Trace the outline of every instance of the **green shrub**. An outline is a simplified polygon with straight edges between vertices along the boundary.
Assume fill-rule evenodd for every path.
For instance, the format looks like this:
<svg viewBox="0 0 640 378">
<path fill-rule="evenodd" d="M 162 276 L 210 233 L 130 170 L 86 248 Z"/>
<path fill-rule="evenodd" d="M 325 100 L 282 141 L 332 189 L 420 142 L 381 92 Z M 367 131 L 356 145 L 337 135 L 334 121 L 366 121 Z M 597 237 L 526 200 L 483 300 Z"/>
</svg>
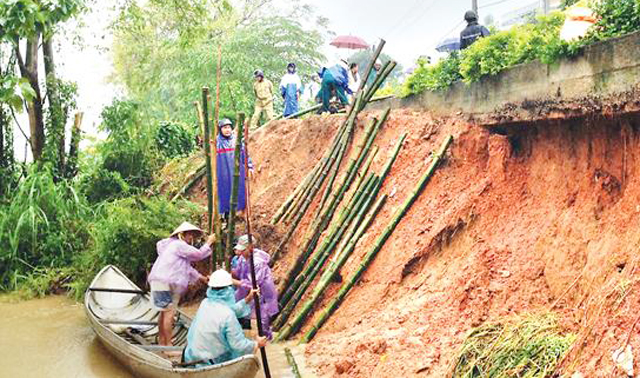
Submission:
<svg viewBox="0 0 640 378">
<path fill-rule="evenodd" d="M 420 93 L 426 90 L 433 91 L 446 88 L 456 81 L 462 78 L 459 72 L 460 59 L 457 53 L 453 53 L 448 57 L 441 60 L 434 65 L 429 65 L 425 59 L 418 59 L 418 66 L 413 73 L 404 83 L 402 92 L 402 96 Z"/>
<path fill-rule="evenodd" d="M 131 193 L 130 187 L 125 180 L 121 177 L 119 173 L 99 168 L 97 168 L 89 174 L 82 176 L 80 180 L 80 187 L 89 202 L 94 204 L 102 201 L 125 197 Z"/>
<path fill-rule="evenodd" d="M 616 37 L 640 30 L 640 0 L 601 0 L 592 2 L 591 6 L 595 13 L 599 19 L 588 35 L 586 41 L 594 41 L 607 39 L 612 37 Z"/>
<path fill-rule="evenodd" d="M 203 211 L 200 207 L 185 201 L 174 204 L 162 197 L 147 198 L 140 196 L 136 196 L 104 204 L 101 209 L 100 215 L 91 228 L 94 243 L 85 252 L 78 256 L 75 264 L 80 272 L 72 286 L 77 295 L 82 293 L 98 271 L 107 264 L 112 264 L 118 267 L 131 279 L 144 288 L 147 274 L 156 257 L 156 243 L 160 240 L 167 237 L 176 226 L 185 220 L 194 222 Z"/>
<path fill-rule="evenodd" d="M 0 251 L 0 290 L 15 290 L 20 284 L 36 267 L 61 267 L 69 265 L 76 254 L 85 248 L 89 239 L 88 222 L 93 216 L 93 212 L 88 206 L 82 196 L 78 196 L 74 188 L 67 181 L 55 182 L 49 169 L 36 170 L 34 166 L 26 179 L 21 182 L 6 205 L 0 206 L 0 244 L 4 246 Z"/>
<path fill-rule="evenodd" d="M 566 43 L 560 39 L 559 33 L 564 21 L 564 15 L 560 13 L 554 13 L 548 16 L 542 16 L 538 18 L 536 23 L 514 27 L 509 30 L 496 33 L 488 37 L 480 39 L 467 49 L 463 51 L 460 66 L 460 73 L 465 82 L 475 82 L 488 75 L 494 75 L 512 66 L 538 59 L 545 63 L 550 63 L 554 61 L 566 51 Z"/>
<path fill-rule="evenodd" d="M 157 130 L 155 138 L 158 148 L 166 157 L 170 159 L 175 157 L 188 156 L 194 147 L 194 136 L 184 127 L 176 123 L 168 122 L 163 122 Z"/>
</svg>

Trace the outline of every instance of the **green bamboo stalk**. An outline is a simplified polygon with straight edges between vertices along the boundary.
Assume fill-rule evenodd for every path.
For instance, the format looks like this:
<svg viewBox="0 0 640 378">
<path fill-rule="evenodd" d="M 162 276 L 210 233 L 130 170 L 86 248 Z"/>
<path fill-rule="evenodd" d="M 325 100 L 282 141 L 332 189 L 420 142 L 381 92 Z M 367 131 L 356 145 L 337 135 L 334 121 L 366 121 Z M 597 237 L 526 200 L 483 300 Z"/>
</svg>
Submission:
<svg viewBox="0 0 640 378">
<path fill-rule="evenodd" d="M 332 195 L 330 204 L 322 214 L 314 220 L 314 222 L 303 243 L 302 253 L 300 253 L 294 264 L 287 273 L 284 287 L 288 287 L 295 277 L 302 269 L 304 264 L 312 253 L 316 246 L 322 233 L 327 228 L 335 210 L 343 198 L 345 193 L 350 187 L 363 161 L 366 157 L 375 138 L 381 126 L 387 119 L 390 109 L 387 109 L 379 120 L 374 120 L 367 129 L 355 153 L 356 159 L 352 159 L 343 180 L 341 184 Z"/>
<path fill-rule="evenodd" d="M 369 217 L 362 221 L 376 197 L 372 195 L 368 197 L 364 206 L 361 207 L 355 221 L 359 226 L 355 232 L 350 237 L 345 250 L 341 252 L 339 259 L 330 261 L 325 271 L 318 282 L 312 293 L 310 298 L 306 301 L 292 322 L 287 324 L 280 332 L 278 336 L 278 341 L 286 339 L 293 334 L 298 331 L 316 303 L 320 300 L 326 289 L 330 284 L 335 276 L 346 262 L 348 258 L 355 249 L 357 243 L 373 221 L 373 219 L 377 213 Z"/>
<path fill-rule="evenodd" d="M 357 181 L 352 185 L 356 188 L 356 192 L 359 189 L 368 173 L 371 165 L 376 157 L 379 150 L 378 146 L 373 146 L 373 148 L 368 155 L 367 159 L 364 164 L 364 165 L 361 169 L 357 174 Z M 351 197 L 352 199 L 355 194 L 355 190 Z"/>
<path fill-rule="evenodd" d="M 364 76 L 361 76 L 362 79 L 358 88 L 358 91 L 361 91 L 363 89 L 376 61 L 381 53 L 382 50 L 386 42 L 384 39 L 380 39 L 380 43 L 378 45 L 364 71 Z"/>
<path fill-rule="evenodd" d="M 273 325 L 280 328 L 287 320 L 307 290 L 330 256 L 336 245 L 346 235 L 349 240 L 352 229 L 349 225 L 357 225 L 353 229 L 354 233 L 358 223 L 358 217 L 371 202 L 372 194 L 375 189 L 379 184 L 379 179 L 376 175 L 371 177 L 363 193 L 359 196 L 358 201 L 352 208 L 344 222 L 336 231 L 327 247 L 323 249 L 314 255 L 304 272 L 296 277 L 296 281 L 290 288 L 296 292 L 289 298 L 288 302 L 282 304 L 283 308 Z M 345 230 L 350 230 L 346 233 L 345 235 Z"/>
<path fill-rule="evenodd" d="M 214 211 L 212 170 L 211 151 L 209 147 L 211 138 L 210 135 L 210 129 L 208 113 L 208 105 L 209 87 L 202 87 L 202 115 L 204 131 L 204 137 L 203 146 L 205 153 L 205 158 L 207 181 L 206 179 L 207 201 L 208 211 L 207 216 L 208 232 L 211 232 L 213 225 L 213 215 Z"/>
<path fill-rule="evenodd" d="M 404 133 L 399 139 L 395 147 L 391 157 L 387 162 L 383 168 L 380 175 L 383 181 L 387 176 L 392 166 L 397 158 L 398 155 L 407 136 L 407 133 Z"/>
<path fill-rule="evenodd" d="M 277 224 L 279 221 L 287 211 L 294 201 L 307 186 L 313 177 L 316 170 L 312 170 L 305 178 L 302 183 L 302 184 L 298 186 L 295 190 L 285 201 L 271 219 L 270 223 L 273 225 Z"/>
<path fill-rule="evenodd" d="M 230 270 L 230 261 L 233 255 L 233 245 L 235 233 L 235 224 L 236 210 L 238 203 L 239 180 L 240 176 L 240 170 L 241 150 L 243 141 L 245 113 L 239 112 L 237 118 L 237 127 L 236 142 L 234 154 L 234 174 L 232 184 L 232 189 L 230 201 L 229 216 L 227 227 L 226 244 L 226 252 L 224 258 L 225 266 L 228 271 Z"/>
<path fill-rule="evenodd" d="M 418 182 L 415 188 L 402 205 L 396 212 L 390 222 L 369 251 L 362 260 L 359 267 L 341 288 L 336 296 L 323 312 L 310 330 L 306 333 L 300 342 L 309 342 L 324 323 L 338 307 L 349 291 L 357 282 L 374 258 L 384 245 L 398 224 L 422 192 L 433 175 L 439 163 L 454 138 L 450 135 L 444 140 L 439 150 L 432 157 L 432 162 Z"/>
<path fill-rule="evenodd" d="M 363 109 L 366 105 L 372 98 L 375 93 L 382 85 L 386 79 L 397 65 L 397 62 L 391 60 L 388 65 L 386 65 L 385 69 L 382 69 L 380 74 L 376 78 L 371 86 L 368 90 L 364 97 L 364 100 L 362 104 Z"/>
<path fill-rule="evenodd" d="M 294 376 L 294 378 L 302 378 L 301 374 L 300 374 L 298 366 L 292 353 L 290 349 L 291 348 L 285 348 L 284 350 L 288 362 L 291 367 L 292 372 Z"/>
<path fill-rule="evenodd" d="M 322 169 L 330 157 L 323 157 L 314 168 L 311 172 L 312 176 L 311 180 L 305 185 L 304 183 L 298 186 L 302 188 L 299 193 L 294 199 L 290 207 L 286 210 L 281 219 L 283 223 L 288 223 L 291 219 L 297 212 L 304 201 L 308 195 L 310 189 L 318 179 L 322 171 Z"/>
<path fill-rule="evenodd" d="M 301 207 L 296 213 L 284 237 L 272 255 L 272 260 L 275 261 L 278 259 L 286 244 L 290 239 L 307 210 L 320 187 L 332 164 L 330 163 L 325 165 L 318 179 L 311 188 L 304 202 Z M 330 160 L 334 161 L 340 149 L 336 149 Z"/>
<path fill-rule="evenodd" d="M 303 337 L 299 343 L 305 343 L 309 342 L 338 306 L 344 298 L 346 294 L 356 283 L 359 277 L 366 268 L 370 261 L 365 262 L 366 258 L 365 258 L 356 271 L 340 289 L 336 296 L 324 310 L 320 314 L 318 319 Z M 388 196 L 386 194 L 379 198 L 365 222 L 370 221 L 369 217 L 375 216 L 380 210 L 387 200 Z"/>
</svg>

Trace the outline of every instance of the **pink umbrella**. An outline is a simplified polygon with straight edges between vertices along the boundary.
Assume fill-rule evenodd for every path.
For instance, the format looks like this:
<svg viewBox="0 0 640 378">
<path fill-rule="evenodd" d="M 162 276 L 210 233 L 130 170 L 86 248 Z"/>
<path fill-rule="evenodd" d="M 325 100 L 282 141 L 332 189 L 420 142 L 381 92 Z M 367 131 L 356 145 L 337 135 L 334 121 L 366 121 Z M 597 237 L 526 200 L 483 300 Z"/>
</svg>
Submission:
<svg viewBox="0 0 640 378">
<path fill-rule="evenodd" d="M 358 37 L 349 35 L 343 35 L 336 37 L 332 42 L 331 40 L 330 45 L 340 48 L 357 49 L 366 49 L 370 46 L 362 39 Z"/>
</svg>

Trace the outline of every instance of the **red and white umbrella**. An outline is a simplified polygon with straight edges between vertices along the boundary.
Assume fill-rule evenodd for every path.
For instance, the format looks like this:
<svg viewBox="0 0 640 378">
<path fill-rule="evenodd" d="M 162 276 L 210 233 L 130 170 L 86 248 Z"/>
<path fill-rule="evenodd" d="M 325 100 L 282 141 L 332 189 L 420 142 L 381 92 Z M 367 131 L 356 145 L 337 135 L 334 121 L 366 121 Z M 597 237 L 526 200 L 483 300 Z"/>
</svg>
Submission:
<svg viewBox="0 0 640 378">
<path fill-rule="evenodd" d="M 365 49 L 369 48 L 368 43 L 361 38 L 355 36 L 347 35 L 343 35 L 337 37 L 330 42 L 330 45 L 334 46 L 338 48 L 357 49 Z"/>
</svg>

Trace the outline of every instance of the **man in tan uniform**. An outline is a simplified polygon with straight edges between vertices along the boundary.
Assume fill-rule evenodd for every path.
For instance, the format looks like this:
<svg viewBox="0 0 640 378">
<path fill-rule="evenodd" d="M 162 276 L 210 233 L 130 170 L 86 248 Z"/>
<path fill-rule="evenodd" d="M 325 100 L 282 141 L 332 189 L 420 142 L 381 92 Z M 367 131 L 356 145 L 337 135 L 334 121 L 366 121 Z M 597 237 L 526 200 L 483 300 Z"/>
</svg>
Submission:
<svg viewBox="0 0 640 378">
<path fill-rule="evenodd" d="M 268 122 L 274 118 L 273 101 L 273 86 L 272 82 L 264 78 L 264 73 L 260 70 L 255 70 L 254 75 L 255 81 L 253 85 L 255 96 L 256 94 L 255 110 L 251 120 L 251 128 L 256 127 L 259 121 L 262 112 L 265 111 L 266 122 Z"/>
</svg>

